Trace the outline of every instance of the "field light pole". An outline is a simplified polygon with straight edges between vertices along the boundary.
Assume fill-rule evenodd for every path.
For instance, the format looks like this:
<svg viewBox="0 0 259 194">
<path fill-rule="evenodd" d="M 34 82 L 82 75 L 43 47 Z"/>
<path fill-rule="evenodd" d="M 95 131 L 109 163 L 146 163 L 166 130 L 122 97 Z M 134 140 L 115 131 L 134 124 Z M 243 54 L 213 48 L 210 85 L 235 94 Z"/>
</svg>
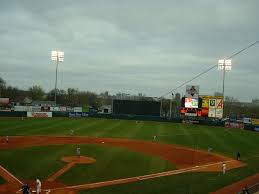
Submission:
<svg viewBox="0 0 259 194">
<path fill-rule="evenodd" d="M 172 119 L 172 103 L 174 94 L 172 92 L 172 99 L 170 101 L 170 119 Z"/>
<path fill-rule="evenodd" d="M 55 99 L 55 104 L 56 106 L 56 101 L 57 85 L 57 80 L 58 64 L 59 62 L 63 62 L 64 60 L 64 52 L 62 51 L 52 51 L 51 54 L 51 59 L 52 61 L 56 61 L 56 70 L 55 85 L 55 94 L 54 101 Z"/>
<path fill-rule="evenodd" d="M 223 70 L 223 86 L 222 90 L 223 100 L 225 99 L 225 75 L 226 71 L 230 71 L 232 68 L 232 66 L 231 59 L 227 59 L 227 60 L 222 59 L 218 61 L 218 70 Z"/>
<path fill-rule="evenodd" d="M 162 102 L 163 99 L 161 97 L 160 106 L 160 117 L 162 117 L 162 105 L 163 107 Z"/>
</svg>

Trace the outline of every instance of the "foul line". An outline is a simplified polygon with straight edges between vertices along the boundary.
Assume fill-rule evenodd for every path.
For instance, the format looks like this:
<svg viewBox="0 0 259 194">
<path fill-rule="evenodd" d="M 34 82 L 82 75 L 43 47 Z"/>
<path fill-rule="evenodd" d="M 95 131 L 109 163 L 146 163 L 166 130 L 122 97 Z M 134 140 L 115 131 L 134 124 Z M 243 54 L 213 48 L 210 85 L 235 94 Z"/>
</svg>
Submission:
<svg viewBox="0 0 259 194">
<path fill-rule="evenodd" d="M 71 186 L 56 188 L 52 189 L 54 192 L 54 190 L 71 189 L 79 189 L 79 190 L 83 189 L 87 189 L 101 187 L 107 186 L 120 184 L 132 182 L 136 182 L 138 181 L 150 179 L 167 176 L 179 174 L 188 172 L 195 171 L 212 166 L 222 164 L 223 162 L 228 163 L 235 161 L 237 160 L 226 160 L 228 161 L 223 161 L 215 163 L 213 163 L 205 165 L 192 167 L 183 169 L 168 171 L 163 172 L 159 173 L 152 174 L 140 176 L 133 177 L 121 179 L 119 179 L 107 181 L 93 183 Z"/>
<path fill-rule="evenodd" d="M 4 172 L 10 176 L 16 181 L 22 185 L 24 184 L 17 178 L 4 168 L 0 165 L 0 169 L 4 171 Z M 7 182 L 11 182 L 9 181 L 7 180 Z M 4 179 L 6 178 L 4 177 L 3 177 Z"/>
</svg>

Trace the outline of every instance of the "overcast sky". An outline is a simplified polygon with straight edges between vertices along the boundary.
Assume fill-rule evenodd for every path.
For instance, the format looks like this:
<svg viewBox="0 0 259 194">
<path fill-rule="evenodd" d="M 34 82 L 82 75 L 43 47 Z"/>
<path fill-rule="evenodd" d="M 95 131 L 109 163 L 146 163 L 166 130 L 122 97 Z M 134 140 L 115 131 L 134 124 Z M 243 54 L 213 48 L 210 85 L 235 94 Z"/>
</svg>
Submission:
<svg viewBox="0 0 259 194">
<path fill-rule="evenodd" d="M 227 57 L 259 39 L 259 0 L 241 0 L 144 0 L 47 0 L 0 0 L 0 76 L 10 85 L 25 89 L 33 85 L 41 85 L 46 92 L 54 87 L 55 77 L 55 63 L 50 60 L 50 50 L 62 50 L 65 54 L 65 61 L 60 63 L 58 73 L 58 88 L 66 89 L 70 87 L 98 92 L 108 91 L 113 94 L 120 92 L 124 92 L 132 94 L 143 93 L 149 96 L 160 96 L 213 65 L 217 64 L 218 59 Z M 237 97 L 242 101 L 249 101 L 253 98 L 259 98 L 259 44 L 232 59 L 233 70 L 226 73 L 225 95 Z M 215 68 L 200 78 L 191 82 L 191 85 L 200 85 L 200 94 L 212 94 L 216 91 L 222 91 L 222 73 Z M 185 87 L 176 91 L 181 93 L 185 93 Z"/>
</svg>

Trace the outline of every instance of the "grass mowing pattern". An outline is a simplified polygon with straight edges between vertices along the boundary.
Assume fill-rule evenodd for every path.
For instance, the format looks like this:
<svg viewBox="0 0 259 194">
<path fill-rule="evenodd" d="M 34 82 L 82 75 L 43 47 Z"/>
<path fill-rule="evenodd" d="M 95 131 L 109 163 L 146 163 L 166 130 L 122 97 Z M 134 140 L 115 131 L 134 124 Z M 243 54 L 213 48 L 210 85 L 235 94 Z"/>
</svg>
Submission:
<svg viewBox="0 0 259 194">
<path fill-rule="evenodd" d="M 60 179 L 64 183 L 68 185 L 96 182 L 129 177 L 165 171 L 175 169 L 173 165 L 166 161 L 158 158 L 144 155 L 143 154 L 130 151 L 121 148 L 95 145 L 80 145 L 81 150 L 81 154 L 96 159 L 96 163 L 77 165 L 65 173 Z M 22 180 L 34 179 L 38 177 L 43 180 L 63 167 L 66 164 L 60 161 L 61 157 L 75 155 L 77 145 L 66 145 L 60 146 L 53 146 L 35 147 L 0 151 L 0 161 L 3 166 L 16 176 Z"/>
<path fill-rule="evenodd" d="M 237 151 L 241 152 L 241 159 L 248 164 L 246 167 L 228 172 L 226 176 L 222 177 L 215 173 L 198 173 L 179 175 L 135 183 L 113 187 L 102 188 L 89 191 L 82 193 L 101 193 L 105 194 L 114 193 L 138 193 L 153 194 L 157 193 L 161 194 L 174 193 L 207 193 L 242 179 L 248 176 L 259 172 L 259 149 L 257 149 L 259 140 L 259 134 L 254 132 L 246 131 L 235 129 L 228 129 L 217 127 L 194 125 L 186 125 L 174 123 L 152 122 L 145 121 L 137 124 L 133 121 L 123 120 L 95 119 L 96 118 L 78 119 L 59 118 L 49 119 L 26 119 L 23 121 L 20 119 L 1 119 L 0 120 L 0 135 L 68 135 L 71 128 L 75 130 L 75 135 L 81 135 L 101 137 L 114 137 L 139 139 L 151 141 L 154 135 L 158 135 L 158 141 L 166 143 L 170 143 L 183 145 L 194 148 L 206 150 L 211 146 L 215 152 L 227 155 L 234 158 Z M 116 167 L 113 172 L 116 173 Z M 65 174 L 62 179 L 67 176 Z"/>
</svg>

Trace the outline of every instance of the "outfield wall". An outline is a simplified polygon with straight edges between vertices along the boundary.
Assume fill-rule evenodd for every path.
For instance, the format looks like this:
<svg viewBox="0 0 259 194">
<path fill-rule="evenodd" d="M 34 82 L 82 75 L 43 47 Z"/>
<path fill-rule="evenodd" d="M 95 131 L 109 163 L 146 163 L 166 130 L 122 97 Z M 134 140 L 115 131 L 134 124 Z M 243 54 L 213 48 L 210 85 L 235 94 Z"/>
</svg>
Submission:
<svg viewBox="0 0 259 194">
<path fill-rule="evenodd" d="M 89 112 L 62 112 L 58 111 L 60 112 L 52 112 L 52 117 L 76 118 L 85 118 L 89 117 L 96 118 L 117 119 L 130 120 L 154 121 L 163 122 L 167 122 L 182 123 L 183 119 L 181 118 L 172 118 L 170 121 L 169 119 L 157 116 L 137 115 L 116 114 L 101 114 Z M 197 120 L 194 118 L 185 118 L 185 119 L 190 122 L 183 122 L 185 123 L 192 124 L 196 124 L 212 126 L 220 126 L 224 127 L 225 125 L 225 121 L 222 121 L 210 119 L 201 119 Z M 10 111 L 0 111 L 0 117 L 27 117 L 27 112 L 21 112 L 23 111 L 18 112 Z M 251 124 L 244 124 L 244 129 L 247 130 L 255 130 L 255 126 Z"/>
</svg>

